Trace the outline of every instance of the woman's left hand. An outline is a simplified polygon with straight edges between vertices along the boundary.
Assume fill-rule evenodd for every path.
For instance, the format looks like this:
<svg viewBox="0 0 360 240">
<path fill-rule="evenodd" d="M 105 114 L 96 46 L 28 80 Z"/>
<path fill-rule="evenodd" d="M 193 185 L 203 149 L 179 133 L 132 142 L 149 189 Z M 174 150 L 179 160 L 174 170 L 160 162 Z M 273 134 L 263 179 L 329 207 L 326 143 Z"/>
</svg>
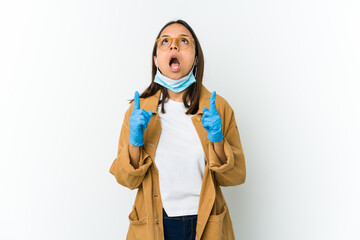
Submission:
<svg viewBox="0 0 360 240">
<path fill-rule="evenodd" d="M 217 110 L 215 105 L 216 91 L 213 91 L 211 95 L 210 102 L 209 107 L 210 105 L 210 111 L 206 108 L 207 107 L 203 108 L 203 113 L 202 122 L 203 126 L 207 131 L 207 136 L 210 141 L 215 142 L 221 142 L 223 139 L 222 127 L 221 118 Z"/>
</svg>

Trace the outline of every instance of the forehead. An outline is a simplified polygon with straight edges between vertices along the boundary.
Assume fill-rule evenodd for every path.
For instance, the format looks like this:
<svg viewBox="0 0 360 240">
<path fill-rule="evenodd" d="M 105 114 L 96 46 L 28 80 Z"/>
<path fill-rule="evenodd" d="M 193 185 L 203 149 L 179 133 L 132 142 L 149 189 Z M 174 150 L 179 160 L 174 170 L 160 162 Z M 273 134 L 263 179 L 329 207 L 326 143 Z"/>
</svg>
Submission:
<svg viewBox="0 0 360 240">
<path fill-rule="evenodd" d="M 176 37 L 180 35 L 181 34 L 185 34 L 191 37 L 193 37 L 192 36 L 190 32 L 186 27 L 181 24 L 172 24 L 163 29 L 163 30 L 160 35 L 160 36 L 165 35 L 169 35 L 171 37 Z"/>
</svg>

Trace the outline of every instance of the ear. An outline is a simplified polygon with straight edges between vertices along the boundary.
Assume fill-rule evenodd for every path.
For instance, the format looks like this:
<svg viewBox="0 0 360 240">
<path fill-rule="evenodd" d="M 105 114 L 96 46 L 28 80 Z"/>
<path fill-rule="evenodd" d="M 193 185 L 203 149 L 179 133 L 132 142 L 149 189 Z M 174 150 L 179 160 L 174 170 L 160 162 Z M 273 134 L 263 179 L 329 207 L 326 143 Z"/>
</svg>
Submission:
<svg viewBox="0 0 360 240">
<path fill-rule="evenodd" d="M 154 56 L 154 60 L 156 67 L 158 67 L 157 64 L 157 58 L 158 57 Z"/>
</svg>

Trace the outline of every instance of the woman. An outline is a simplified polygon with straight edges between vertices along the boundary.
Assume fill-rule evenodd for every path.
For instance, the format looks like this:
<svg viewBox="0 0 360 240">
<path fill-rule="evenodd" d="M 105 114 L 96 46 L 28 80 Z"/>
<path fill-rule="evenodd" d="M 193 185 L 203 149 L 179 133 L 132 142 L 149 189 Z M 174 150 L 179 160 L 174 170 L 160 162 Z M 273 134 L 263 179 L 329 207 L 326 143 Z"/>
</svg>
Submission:
<svg viewBox="0 0 360 240">
<path fill-rule="evenodd" d="M 141 95 L 136 91 L 135 96 L 126 112 L 120 134 L 117 157 L 111 165 L 110 171 L 115 177 L 118 183 L 131 189 L 138 189 L 134 204 L 128 217 L 130 223 L 126 239 L 150 239 L 154 240 L 201 239 L 209 240 L 216 239 L 235 239 L 230 213 L 221 190 L 220 186 L 235 186 L 245 182 L 246 172 L 244 155 L 233 109 L 226 100 L 214 91 L 211 93 L 202 83 L 204 60 L 200 44 L 192 28 L 183 20 L 168 22 L 160 31 L 155 42 L 153 51 L 152 80 L 151 84 Z"/>
</svg>

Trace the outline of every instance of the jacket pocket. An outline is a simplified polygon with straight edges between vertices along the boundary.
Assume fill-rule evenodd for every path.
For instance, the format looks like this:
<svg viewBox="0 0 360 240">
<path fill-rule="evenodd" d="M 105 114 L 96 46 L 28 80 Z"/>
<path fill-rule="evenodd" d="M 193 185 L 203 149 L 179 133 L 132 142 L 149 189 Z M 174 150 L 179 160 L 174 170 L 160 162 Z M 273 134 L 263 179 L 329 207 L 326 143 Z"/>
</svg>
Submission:
<svg viewBox="0 0 360 240">
<path fill-rule="evenodd" d="M 209 239 L 214 240 L 222 240 L 223 238 L 223 232 L 222 227 L 223 229 L 223 223 L 224 217 L 228 210 L 226 203 L 225 203 L 221 213 L 217 215 L 210 215 L 208 219 L 208 221 L 206 225 L 202 236 L 201 239 L 205 239 L 205 240 Z"/>
<path fill-rule="evenodd" d="M 147 216 L 140 219 L 139 219 L 136 207 L 133 204 L 132 210 L 128 216 L 129 221 L 130 223 L 129 227 L 129 231 L 132 231 L 136 238 L 136 240 L 141 240 L 148 239 L 149 237 L 148 221 L 148 217 Z"/>
</svg>

